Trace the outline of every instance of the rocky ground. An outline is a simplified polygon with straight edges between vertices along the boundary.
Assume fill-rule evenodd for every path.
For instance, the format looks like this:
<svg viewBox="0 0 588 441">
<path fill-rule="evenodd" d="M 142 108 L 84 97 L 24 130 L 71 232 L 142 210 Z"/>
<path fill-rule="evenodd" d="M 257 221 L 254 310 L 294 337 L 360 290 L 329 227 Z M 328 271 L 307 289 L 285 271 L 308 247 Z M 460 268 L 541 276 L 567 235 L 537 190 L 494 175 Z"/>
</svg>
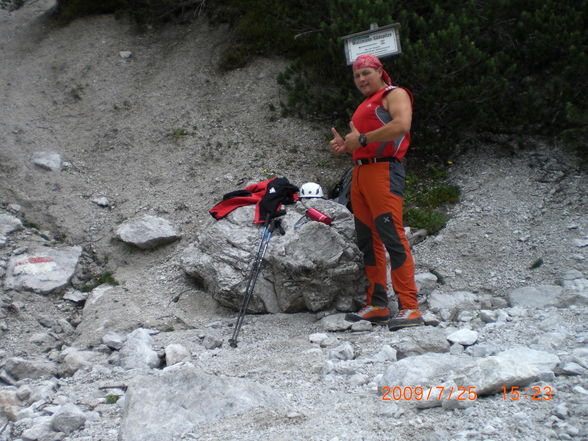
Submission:
<svg viewBox="0 0 588 441">
<path fill-rule="evenodd" d="M 422 440 L 514 440 L 588 439 L 588 335 L 585 324 L 588 307 L 588 176 L 557 143 L 527 139 L 522 145 L 494 135 L 453 161 L 449 179 L 462 189 L 462 201 L 451 209 L 451 219 L 444 230 L 413 246 L 418 274 L 435 273 L 439 280 L 421 297 L 429 326 L 392 333 L 381 327 L 368 331 L 330 330 L 341 326 L 337 315 L 306 313 L 247 316 L 237 349 L 227 346 L 236 312 L 220 307 L 185 274 L 179 258 L 184 250 L 213 221 L 207 212 L 224 193 L 279 174 L 298 185 L 313 180 L 328 188 L 348 165 L 345 158 L 331 158 L 325 142 L 328 126 L 279 117 L 279 101 L 285 97 L 274 80 L 285 64 L 282 60 L 266 59 L 221 76 L 213 66 L 228 43 L 226 28 L 211 28 L 199 17 L 192 24 L 138 33 L 131 25 L 108 16 L 81 19 L 63 28 L 50 27 L 44 15 L 53 2 L 38 0 L 13 11 L 0 8 L 0 70 L 1 76 L 0 187 L 0 439 L 93 441 L 154 439 L 335 440 L 417 439 Z M 11 263 L 39 248 L 82 247 L 77 269 L 66 289 L 41 294 L 10 285 Z M 154 249 L 142 250 L 115 238 L 119 225 L 145 213 L 170 220 L 182 238 Z M 481 396 L 474 400 L 395 400 L 394 391 L 413 391 L 417 387 L 474 388 Z M 87 300 L 71 297 L 109 271 L 120 285 L 95 287 Z M 63 162 L 55 171 L 34 164 L 37 152 L 57 153 Z M 520 387 L 521 396 L 503 395 L 500 387 Z"/>
</svg>

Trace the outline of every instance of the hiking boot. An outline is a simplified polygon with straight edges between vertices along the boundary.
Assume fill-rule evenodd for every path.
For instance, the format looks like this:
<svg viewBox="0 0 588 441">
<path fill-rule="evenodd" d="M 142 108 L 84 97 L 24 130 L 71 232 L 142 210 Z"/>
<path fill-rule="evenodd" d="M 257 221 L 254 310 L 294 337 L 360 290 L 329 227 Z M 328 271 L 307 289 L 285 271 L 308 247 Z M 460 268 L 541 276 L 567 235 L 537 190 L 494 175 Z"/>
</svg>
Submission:
<svg viewBox="0 0 588 441">
<path fill-rule="evenodd" d="M 380 323 L 384 324 L 387 323 L 390 317 L 390 311 L 388 307 L 382 307 L 370 305 L 367 305 L 360 310 L 354 313 L 350 313 L 346 314 L 345 319 L 346 321 L 355 322 L 362 320 L 366 320 L 375 323 Z"/>
<path fill-rule="evenodd" d="M 402 328 L 414 326 L 419 326 L 424 324 L 424 321 L 420 312 L 418 309 L 406 309 L 400 311 L 396 317 L 392 319 L 388 322 L 389 330 L 394 331 Z"/>
</svg>

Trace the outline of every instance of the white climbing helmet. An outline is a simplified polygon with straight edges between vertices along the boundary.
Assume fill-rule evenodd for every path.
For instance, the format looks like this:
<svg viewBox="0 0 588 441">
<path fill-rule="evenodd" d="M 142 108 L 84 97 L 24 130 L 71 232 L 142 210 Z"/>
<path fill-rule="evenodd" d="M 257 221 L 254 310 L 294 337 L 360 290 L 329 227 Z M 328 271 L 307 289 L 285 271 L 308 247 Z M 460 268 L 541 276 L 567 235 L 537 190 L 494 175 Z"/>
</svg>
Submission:
<svg viewBox="0 0 588 441">
<path fill-rule="evenodd" d="M 300 198 L 320 198 L 324 197 L 323 191 L 320 185 L 316 183 L 312 182 L 307 182 L 301 186 L 299 190 L 299 194 Z"/>
</svg>

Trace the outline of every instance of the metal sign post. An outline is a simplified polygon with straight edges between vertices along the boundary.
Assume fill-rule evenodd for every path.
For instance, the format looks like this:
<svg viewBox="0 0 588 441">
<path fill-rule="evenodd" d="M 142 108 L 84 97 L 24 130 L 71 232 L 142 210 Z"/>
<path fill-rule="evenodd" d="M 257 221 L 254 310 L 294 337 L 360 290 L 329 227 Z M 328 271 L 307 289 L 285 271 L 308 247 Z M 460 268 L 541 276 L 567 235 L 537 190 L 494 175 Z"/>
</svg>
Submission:
<svg viewBox="0 0 588 441">
<path fill-rule="evenodd" d="M 380 27 L 376 24 L 372 24 L 369 30 L 349 35 L 342 37 L 345 47 L 345 52 L 347 64 L 351 65 L 359 55 L 371 54 L 381 58 L 402 53 L 401 52 L 399 33 L 400 24 L 396 23 Z"/>
</svg>

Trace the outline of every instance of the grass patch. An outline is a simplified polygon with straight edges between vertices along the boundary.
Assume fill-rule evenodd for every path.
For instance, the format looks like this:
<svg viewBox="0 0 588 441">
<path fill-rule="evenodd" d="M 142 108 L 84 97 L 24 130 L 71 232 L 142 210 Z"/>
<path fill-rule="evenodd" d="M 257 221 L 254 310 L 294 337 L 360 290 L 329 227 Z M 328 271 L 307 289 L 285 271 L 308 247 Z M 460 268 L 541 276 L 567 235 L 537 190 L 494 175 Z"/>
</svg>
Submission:
<svg viewBox="0 0 588 441">
<path fill-rule="evenodd" d="M 119 399 L 119 396 L 113 395 L 107 395 L 106 398 L 106 404 L 116 404 Z"/>
<path fill-rule="evenodd" d="M 250 61 L 251 57 L 247 50 L 241 45 L 237 45 L 228 49 L 223 53 L 219 62 L 218 67 L 221 72 L 226 72 L 246 66 Z"/>
<path fill-rule="evenodd" d="M 89 292 L 99 286 L 103 284 L 110 284 L 116 286 L 120 284 L 113 276 L 112 272 L 105 272 L 97 278 L 91 283 L 84 285 L 79 291 L 85 292 Z"/>
<path fill-rule="evenodd" d="M 22 219 L 22 223 L 25 228 L 35 229 L 40 231 L 41 229 L 40 225 L 31 221 L 30 221 L 23 217 Z"/>
<path fill-rule="evenodd" d="M 445 280 L 443 276 L 440 273 L 433 269 L 430 269 L 429 272 L 437 277 L 438 280 L 437 280 L 439 284 L 445 284 Z"/>
<path fill-rule="evenodd" d="M 84 87 L 80 85 L 76 85 L 70 89 L 68 93 L 69 93 L 70 97 L 74 99 L 75 101 L 79 101 L 82 100 L 82 96 L 84 88 Z"/>
<path fill-rule="evenodd" d="M 424 228 L 431 234 L 437 233 L 439 231 L 444 227 L 447 221 L 447 215 L 435 209 L 408 208 L 405 212 L 404 216 L 406 224 L 414 228 Z"/>
<path fill-rule="evenodd" d="M 429 208 L 436 208 L 443 205 L 459 203 L 460 194 L 460 190 L 458 187 L 450 185 L 443 184 L 433 188 L 417 198 L 418 203 L 423 206 Z"/>
<path fill-rule="evenodd" d="M 444 227 L 448 219 L 447 211 L 447 207 L 452 204 L 459 202 L 461 193 L 457 186 L 447 184 L 445 170 L 441 169 L 429 168 L 417 166 L 419 172 L 414 174 L 409 174 L 406 181 L 405 202 L 405 211 L 404 216 L 405 224 L 413 228 L 424 228 L 431 234 L 437 233 Z"/>
<path fill-rule="evenodd" d="M 178 141 L 183 138 L 189 135 L 189 133 L 186 129 L 182 128 L 176 128 L 166 135 L 174 141 Z"/>
</svg>

